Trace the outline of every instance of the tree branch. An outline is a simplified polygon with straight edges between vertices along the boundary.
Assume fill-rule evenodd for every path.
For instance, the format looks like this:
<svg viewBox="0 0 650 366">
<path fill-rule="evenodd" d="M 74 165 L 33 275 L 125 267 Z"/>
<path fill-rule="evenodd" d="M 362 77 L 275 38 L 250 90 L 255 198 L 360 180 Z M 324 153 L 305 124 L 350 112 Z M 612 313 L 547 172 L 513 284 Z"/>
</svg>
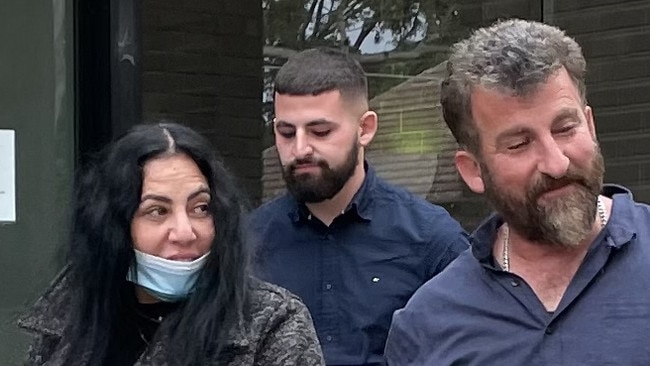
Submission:
<svg viewBox="0 0 650 366">
<path fill-rule="evenodd" d="M 374 54 L 351 54 L 362 64 L 373 64 L 383 62 L 389 60 L 411 60 L 421 58 L 432 53 L 447 53 L 449 50 L 449 46 L 443 45 L 421 45 L 410 51 L 393 51 Z M 273 57 L 287 59 L 299 51 L 287 48 L 274 46 L 263 46 L 263 57 Z"/>
<path fill-rule="evenodd" d="M 402 37 L 405 39 L 407 39 L 412 36 L 416 34 L 419 29 L 420 25 L 422 24 L 417 15 L 416 15 L 413 20 L 413 24 L 412 25 L 405 35 Z"/>
<path fill-rule="evenodd" d="M 320 0 L 319 3 L 318 9 L 316 15 L 316 17 L 313 34 L 317 36 L 318 37 L 320 37 L 320 31 L 322 19 L 323 13 L 322 15 L 323 10 L 324 0 Z M 311 19 L 308 20 L 311 21 Z M 319 0 L 314 0 L 317 1 Z"/>
<path fill-rule="evenodd" d="M 336 22 L 338 31 L 340 35 L 341 41 L 341 46 L 346 46 L 348 42 L 347 41 L 347 37 L 346 26 L 347 28 L 345 13 L 348 2 L 347 0 L 341 0 L 337 9 L 336 10 Z"/>
<path fill-rule="evenodd" d="M 359 35 L 354 43 L 354 46 L 351 46 L 356 50 L 360 49 L 364 39 L 366 39 L 370 33 L 377 23 L 377 21 L 373 18 L 363 22 L 363 24 L 361 27 L 361 32 L 359 32 Z"/>
<path fill-rule="evenodd" d="M 299 32 L 299 40 L 303 43 L 306 39 L 306 33 L 307 27 L 311 20 L 314 14 L 314 13 L 317 3 L 322 2 L 322 0 L 312 0 L 312 2 L 305 21 L 300 27 Z"/>
</svg>

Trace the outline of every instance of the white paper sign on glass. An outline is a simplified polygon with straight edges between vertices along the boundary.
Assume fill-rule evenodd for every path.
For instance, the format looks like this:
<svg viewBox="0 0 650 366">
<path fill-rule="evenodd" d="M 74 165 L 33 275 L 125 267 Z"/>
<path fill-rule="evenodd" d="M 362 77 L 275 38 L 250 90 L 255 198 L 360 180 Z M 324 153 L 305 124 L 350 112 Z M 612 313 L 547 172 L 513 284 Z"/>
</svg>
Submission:
<svg viewBox="0 0 650 366">
<path fill-rule="evenodd" d="M 15 130 L 0 129 L 0 223 L 12 223 L 16 221 L 16 209 L 15 186 Z"/>
</svg>

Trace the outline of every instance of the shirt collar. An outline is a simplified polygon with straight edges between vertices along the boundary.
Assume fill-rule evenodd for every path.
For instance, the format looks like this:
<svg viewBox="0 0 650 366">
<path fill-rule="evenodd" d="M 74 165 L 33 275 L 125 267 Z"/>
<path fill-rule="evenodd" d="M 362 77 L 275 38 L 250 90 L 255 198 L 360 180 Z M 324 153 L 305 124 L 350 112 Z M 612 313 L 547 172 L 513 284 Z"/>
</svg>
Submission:
<svg viewBox="0 0 650 366">
<path fill-rule="evenodd" d="M 612 209 L 607 224 L 605 228 L 607 236 L 607 245 L 614 247 L 619 248 L 628 243 L 636 236 L 636 230 L 634 227 L 634 205 L 633 196 L 630 190 L 620 185 L 608 184 L 603 186 L 602 195 L 612 198 L 613 202 Z M 503 219 L 499 214 L 493 213 L 486 220 L 481 223 L 470 237 L 470 241 L 472 248 L 472 252 L 477 259 L 482 263 L 492 263 L 492 249 L 496 236 L 498 228 L 503 224 Z"/>
<path fill-rule="evenodd" d="M 491 263 L 492 259 L 492 249 L 496 236 L 498 228 L 503 224 L 503 219 L 498 213 L 492 213 L 488 218 L 484 220 L 470 236 L 469 239 L 473 255 L 482 263 Z"/>
<path fill-rule="evenodd" d="M 609 184 L 604 186 L 603 191 L 603 195 L 612 198 L 613 201 L 609 219 L 606 226 L 606 229 L 609 236 L 608 245 L 619 248 L 630 242 L 637 234 L 635 226 L 635 212 L 634 208 L 635 204 L 632 192 L 628 189 L 619 185 Z"/>
<path fill-rule="evenodd" d="M 377 179 L 377 178 L 373 167 L 369 165 L 367 161 L 364 160 L 364 165 L 365 175 L 364 180 L 361 186 L 345 209 L 341 214 L 353 214 L 357 217 L 365 221 L 370 221 L 372 218 L 373 194 Z M 296 200 L 291 196 L 291 208 L 289 211 L 289 216 L 294 223 L 296 223 L 302 220 L 311 220 L 311 213 L 305 204 Z M 286 195 L 290 195 L 288 191 Z"/>
</svg>

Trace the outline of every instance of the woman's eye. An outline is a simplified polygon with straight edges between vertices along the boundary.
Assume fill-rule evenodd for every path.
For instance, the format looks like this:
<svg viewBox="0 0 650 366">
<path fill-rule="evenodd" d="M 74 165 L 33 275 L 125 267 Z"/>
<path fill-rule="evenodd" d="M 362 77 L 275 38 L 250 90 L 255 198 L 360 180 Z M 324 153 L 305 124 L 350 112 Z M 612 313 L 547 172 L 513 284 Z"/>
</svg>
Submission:
<svg viewBox="0 0 650 366">
<path fill-rule="evenodd" d="M 209 208 L 208 204 L 202 204 L 197 206 L 193 208 L 194 213 L 202 216 L 206 216 L 209 212 Z"/>
<path fill-rule="evenodd" d="M 148 215 L 155 217 L 159 217 L 164 216 L 168 212 L 166 208 L 160 207 L 156 207 L 149 209 L 147 212 Z"/>
</svg>

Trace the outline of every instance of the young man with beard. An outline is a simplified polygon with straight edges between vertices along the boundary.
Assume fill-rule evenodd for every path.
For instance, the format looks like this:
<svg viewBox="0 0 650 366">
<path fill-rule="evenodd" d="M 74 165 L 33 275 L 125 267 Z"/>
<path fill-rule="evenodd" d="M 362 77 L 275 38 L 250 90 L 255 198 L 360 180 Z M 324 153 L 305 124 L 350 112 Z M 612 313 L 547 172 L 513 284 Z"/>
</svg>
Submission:
<svg viewBox="0 0 650 366">
<path fill-rule="evenodd" d="M 530 21 L 506 20 L 476 31 L 467 39 L 453 46 L 448 65 L 449 75 L 442 83 L 441 98 L 445 120 L 460 145 L 455 160 L 458 171 L 471 190 L 485 195 L 496 211 L 471 236 L 472 249 L 464 253 L 441 274 L 420 288 L 405 308 L 395 313 L 386 348 L 388 365 L 650 365 L 650 208 L 635 202 L 627 188 L 602 184 L 604 166 L 597 140 L 592 109 L 586 104 L 585 77 L 586 63 L 579 45 L 558 28 Z"/>
<path fill-rule="evenodd" d="M 447 266 L 468 245 L 466 235 L 461 227 L 446 211 L 380 179 L 364 159 L 364 151 L 377 131 L 377 116 L 368 106 L 367 80 L 359 63 L 341 51 L 326 49 L 311 49 L 295 55 L 279 70 L 275 80 L 275 141 L 288 192 L 253 212 L 252 228 L 261 244 L 257 254 L 260 277 L 289 289 L 300 296 L 311 312 L 328 365 L 383 365 L 383 350 L 393 312 L 404 305 L 416 289 Z"/>
</svg>

